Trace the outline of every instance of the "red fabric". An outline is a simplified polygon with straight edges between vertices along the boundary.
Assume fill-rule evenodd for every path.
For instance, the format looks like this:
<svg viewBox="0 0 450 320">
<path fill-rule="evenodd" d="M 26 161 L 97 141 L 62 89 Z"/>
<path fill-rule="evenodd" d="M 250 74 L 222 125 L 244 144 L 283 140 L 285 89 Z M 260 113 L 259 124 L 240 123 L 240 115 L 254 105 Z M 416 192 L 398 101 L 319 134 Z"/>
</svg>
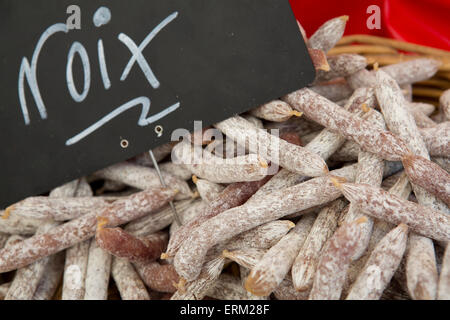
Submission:
<svg viewBox="0 0 450 320">
<path fill-rule="evenodd" d="M 326 20 L 343 15 L 350 15 L 345 34 L 369 34 L 397 39 L 433 47 L 450 50 L 450 0 L 325 0 L 289 0 L 295 15 L 305 29 L 309 37 Z M 381 29 L 369 30 L 366 25 L 366 21 L 371 14 L 366 13 L 367 7 L 371 5 L 378 5 L 381 10 Z"/>
</svg>

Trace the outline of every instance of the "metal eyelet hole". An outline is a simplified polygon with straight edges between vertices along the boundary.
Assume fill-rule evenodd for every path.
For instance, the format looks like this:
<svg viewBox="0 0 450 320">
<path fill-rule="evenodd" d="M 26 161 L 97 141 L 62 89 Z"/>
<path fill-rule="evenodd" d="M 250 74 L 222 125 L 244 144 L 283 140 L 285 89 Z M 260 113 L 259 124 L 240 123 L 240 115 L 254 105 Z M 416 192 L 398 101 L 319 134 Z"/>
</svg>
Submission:
<svg viewBox="0 0 450 320">
<path fill-rule="evenodd" d="M 120 146 L 125 149 L 126 148 L 130 145 L 129 144 L 128 140 L 124 139 L 122 139 L 120 143 Z"/>
<path fill-rule="evenodd" d="M 163 133 L 163 127 L 160 125 L 155 126 L 155 130 L 154 128 L 156 135 L 157 133 L 157 137 L 161 137 Z"/>
</svg>

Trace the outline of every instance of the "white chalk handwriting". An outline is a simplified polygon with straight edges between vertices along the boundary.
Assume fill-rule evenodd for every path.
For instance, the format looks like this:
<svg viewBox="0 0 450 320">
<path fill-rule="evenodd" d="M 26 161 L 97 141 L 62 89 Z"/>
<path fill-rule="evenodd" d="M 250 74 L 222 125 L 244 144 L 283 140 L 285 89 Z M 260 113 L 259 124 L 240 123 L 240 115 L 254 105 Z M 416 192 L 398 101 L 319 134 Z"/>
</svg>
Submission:
<svg viewBox="0 0 450 320">
<path fill-rule="evenodd" d="M 25 84 L 28 84 L 41 119 L 48 119 L 47 109 L 40 93 L 37 76 L 37 72 L 39 56 L 44 47 L 47 40 L 58 32 L 68 33 L 69 29 L 65 23 L 56 23 L 47 28 L 41 36 L 36 45 L 30 64 L 27 58 L 23 57 L 19 71 L 18 88 L 19 101 L 25 124 L 30 125 L 30 116 L 25 95 Z M 77 103 L 83 102 L 89 94 L 91 83 L 91 66 L 88 54 L 82 43 L 75 41 L 71 46 L 67 55 L 66 72 L 66 84 L 71 97 Z M 150 97 L 139 96 L 121 105 L 102 118 L 98 121 L 66 141 L 66 146 L 74 145 L 129 109 L 141 106 L 142 111 L 137 123 L 140 126 L 146 126 L 157 121 L 180 108 L 180 101 L 173 104 L 154 115 L 149 116 L 151 103 Z M 171 22 L 178 17 L 178 12 L 173 12 L 159 23 L 144 39 L 139 46 L 125 33 L 120 33 L 117 38 L 129 49 L 131 56 L 123 71 L 120 81 L 125 81 L 136 61 L 152 89 L 158 89 L 161 85 L 143 54 L 143 51 L 158 34 Z M 99 38 L 97 45 L 99 68 L 105 90 L 111 89 L 111 82 L 108 73 L 103 40 Z M 76 54 L 80 57 L 84 76 L 83 88 L 80 93 L 75 86 L 73 75 L 73 61 Z M 101 7 L 94 13 L 93 22 L 96 27 L 100 27 L 110 22 L 111 18 L 111 11 L 105 7 Z"/>
</svg>

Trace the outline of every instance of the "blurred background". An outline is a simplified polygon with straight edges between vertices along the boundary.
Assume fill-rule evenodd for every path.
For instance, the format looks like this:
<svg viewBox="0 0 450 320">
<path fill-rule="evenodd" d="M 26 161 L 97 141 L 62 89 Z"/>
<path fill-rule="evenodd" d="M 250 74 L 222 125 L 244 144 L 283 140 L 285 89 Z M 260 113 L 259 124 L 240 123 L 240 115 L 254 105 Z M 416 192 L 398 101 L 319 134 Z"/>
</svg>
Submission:
<svg viewBox="0 0 450 320">
<path fill-rule="evenodd" d="M 344 15 L 350 15 L 346 30 L 345 35 L 358 34 L 368 34 L 392 38 L 442 49 L 450 51 L 450 28 L 449 24 L 450 12 L 450 0 L 331 0 L 318 0 L 314 1 L 296 0 L 289 0 L 298 21 L 303 25 L 309 37 L 324 21 L 337 16 Z M 381 14 L 381 29 L 375 29 L 371 30 L 367 28 L 366 22 L 370 14 L 366 13 L 367 8 L 372 5 L 379 6 Z"/>
</svg>

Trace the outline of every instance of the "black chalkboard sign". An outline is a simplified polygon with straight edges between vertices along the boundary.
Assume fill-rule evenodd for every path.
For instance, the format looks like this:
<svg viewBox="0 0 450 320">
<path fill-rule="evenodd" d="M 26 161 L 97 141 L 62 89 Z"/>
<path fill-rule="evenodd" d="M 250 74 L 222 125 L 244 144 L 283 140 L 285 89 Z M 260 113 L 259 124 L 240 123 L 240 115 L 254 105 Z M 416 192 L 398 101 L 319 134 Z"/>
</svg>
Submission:
<svg viewBox="0 0 450 320">
<path fill-rule="evenodd" d="M 202 120 L 205 126 L 247 110 L 304 86 L 314 79 L 314 70 L 291 9 L 288 0 L 112 0 L 105 1 L 86 0 L 0 0 L 0 130 L 3 143 L 0 159 L 0 209 L 27 196 L 45 192 L 56 186 L 114 163 L 127 159 L 168 141 L 174 129 L 185 128 L 192 132 L 194 120 Z M 164 129 L 159 138 L 155 130 L 156 125 Z M 122 144 L 123 140 L 129 141 L 126 149 Z"/>
</svg>

